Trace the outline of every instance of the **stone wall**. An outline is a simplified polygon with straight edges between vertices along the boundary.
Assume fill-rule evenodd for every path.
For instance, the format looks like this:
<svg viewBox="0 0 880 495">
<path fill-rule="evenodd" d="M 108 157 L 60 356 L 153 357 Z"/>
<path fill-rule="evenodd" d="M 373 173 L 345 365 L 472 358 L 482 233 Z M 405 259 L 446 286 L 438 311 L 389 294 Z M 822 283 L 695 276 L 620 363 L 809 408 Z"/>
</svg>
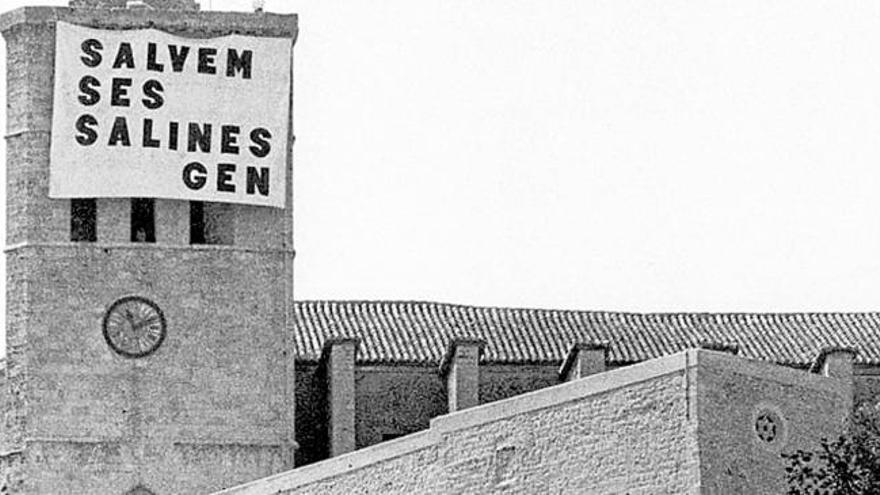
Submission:
<svg viewBox="0 0 880 495">
<path fill-rule="evenodd" d="M 428 430 L 222 492 L 230 494 L 383 493 L 489 493 L 512 492 L 545 493 L 696 493 L 699 481 L 695 415 L 688 411 L 696 403 L 687 396 L 695 391 L 687 387 L 688 373 L 683 353 L 607 373 L 600 378 L 591 377 L 461 411 L 434 419 Z"/>
<path fill-rule="evenodd" d="M 854 406 L 865 403 L 872 405 L 880 404 L 880 366 L 857 366 L 854 371 Z"/>
<path fill-rule="evenodd" d="M 14 488 L 20 485 L 22 481 L 20 470 L 21 462 L 21 455 L 19 451 L 11 447 L 9 437 L 6 432 L 6 424 L 5 419 L 0 422 L 0 494 L 9 493 Z M 6 365 L 5 360 L 0 360 L 0 411 L 5 417 L 5 413 L 8 409 L 9 401 L 8 383 L 6 379 Z"/>
<path fill-rule="evenodd" d="M 8 451 L 0 455 L 0 493 L 16 493 L 22 490 L 25 485 L 24 457 L 21 451 Z"/>
<path fill-rule="evenodd" d="M 436 366 L 407 364 L 369 364 L 356 367 L 356 444 L 359 449 L 371 446 L 397 436 L 409 434 L 427 429 L 431 419 L 447 413 L 446 385 Z M 326 398 L 325 382 L 316 363 L 297 362 L 297 426 L 297 438 L 300 448 L 297 452 L 296 466 L 301 466 L 327 458 L 327 418 L 323 403 Z M 480 368 L 480 403 L 485 404 L 560 384 L 557 364 L 513 364 L 483 363 Z M 867 401 L 873 403 L 880 401 L 880 373 L 873 367 L 856 368 L 857 375 L 854 381 L 855 404 Z M 800 369 L 791 369 L 798 373 L 807 373 Z M 771 370 L 778 367 L 766 363 Z"/>
<path fill-rule="evenodd" d="M 847 412 L 843 399 L 850 384 L 820 375 L 706 350 L 693 350 L 637 364 L 435 418 L 427 430 L 221 492 L 227 494 L 258 494 L 439 493 L 589 493 L 593 494 L 732 493 L 783 493 L 784 463 L 778 453 L 818 445 L 819 438 L 839 434 Z M 777 426 L 759 433 L 758 425 L 767 426 L 775 421 Z"/>
<path fill-rule="evenodd" d="M 174 10 L 199 10 L 199 5 L 196 0 L 142 0 L 143 3 L 151 8 L 157 9 Z M 103 9 L 117 9 L 126 8 L 129 0 L 72 0 L 68 3 L 71 7 L 78 8 Z"/>
<path fill-rule="evenodd" d="M 404 435 L 427 429 L 431 418 L 447 413 L 446 393 L 445 382 L 441 377 L 436 366 L 359 366 L 356 370 L 356 444 L 358 448 L 363 448 L 393 437 Z"/>
<path fill-rule="evenodd" d="M 444 438 L 440 445 L 437 493 L 487 493 L 527 491 L 531 493 L 637 493 L 652 494 L 693 493 L 698 485 L 695 422 L 687 419 L 688 404 L 684 383 L 687 379 L 683 369 L 671 370 L 665 369 L 649 377 L 641 376 L 618 388 L 608 391 L 593 390 L 591 394 L 564 402 L 566 394 L 576 395 L 577 389 L 565 390 L 565 385 L 545 390 L 559 393 L 561 401 L 550 407 L 516 413 L 516 404 L 499 402 L 498 417 L 484 423 L 469 425 L 466 418 L 445 417 L 438 420 L 437 426 Z M 539 394 L 512 400 L 526 405 L 530 399 L 539 399 Z M 509 406 L 513 414 L 504 413 Z"/>
<path fill-rule="evenodd" d="M 745 493 L 785 493 L 786 485 L 780 453 L 794 451 L 800 448 L 818 448 L 820 437 L 833 438 L 841 432 L 848 413 L 844 405 L 850 384 L 804 371 L 777 366 L 765 362 L 744 360 L 726 354 L 700 354 L 697 380 L 698 386 L 700 447 L 703 491 L 710 494 Z"/>
<path fill-rule="evenodd" d="M 146 10 L 27 7 L 0 15 L 0 26 L 8 48 L 7 197 L 9 220 L 7 224 L 7 381 L 4 417 L 6 449 L 0 456 L 8 493 L 124 493 L 138 485 L 159 493 L 203 493 L 271 474 L 293 466 L 295 408 L 293 356 L 289 330 L 292 290 L 292 220 L 289 209 L 235 206 L 234 246 L 189 246 L 187 205 L 184 201 L 156 200 L 156 244 L 129 243 L 129 202 L 124 199 L 98 199 L 97 243 L 70 243 L 70 201 L 48 198 L 49 151 L 56 21 L 113 29 L 155 28 L 190 37 L 208 37 L 236 33 L 296 39 L 296 16 L 288 15 Z M 125 358 L 111 351 L 102 334 L 102 317 L 112 302 L 128 294 L 150 298 L 162 308 L 168 325 L 165 341 L 155 353 L 140 359 Z M 287 199 L 290 206 L 291 186 L 288 174 Z"/>
<path fill-rule="evenodd" d="M 512 397 L 533 391 L 556 385 L 560 383 L 558 363 L 542 364 L 509 364 L 490 363 L 481 365 L 480 370 L 479 399 L 481 404 L 484 404 Z"/>
<path fill-rule="evenodd" d="M 288 376 L 283 338 L 285 297 L 283 286 L 284 253 L 255 253 L 226 248 L 206 248 L 196 251 L 153 246 L 117 247 L 83 245 L 78 247 L 20 247 L 10 253 L 10 264 L 27 268 L 22 297 L 27 299 L 27 386 L 20 444 L 27 453 L 28 493 L 113 493 L 142 483 L 159 493 L 201 493 L 283 470 L 293 447 L 285 442 L 293 433 L 292 403 L 285 398 Z M 123 358 L 108 348 L 100 328 L 107 306 L 119 297 L 134 293 L 151 298 L 163 309 L 168 325 L 167 338 L 155 353 L 140 359 Z"/>
<path fill-rule="evenodd" d="M 431 419 L 448 412 L 445 382 L 436 365 L 399 364 L 373 364 L 356 366 L 356 448 L 364 448 L 392 438 L 417 432 L 428 428 Z M 328 456 L 327 447 L 326 383 L 320 365 L 309 362 L 298 362 L 296 368 L 297 426 L 297 441 L 300 447 L 296 457 L 298 466 L 324 459 Z M 484 404 L 559 384 L 557 364 L 514 365 L 489 363 L 480 366 L 480 402 Z"/>
<path fill-rule="evenodd" d="M 296 440 L 299 447 L 296 453 L 295 464 L 300 466 L 325 459 L 329 456 L 328 442 L 326 391 L 325 378 L 318 365 L 313 363 L 297 362 L 295 369 L 296 380 L 295 387 L 296 406 L 295 410 Z"/>
</svg>

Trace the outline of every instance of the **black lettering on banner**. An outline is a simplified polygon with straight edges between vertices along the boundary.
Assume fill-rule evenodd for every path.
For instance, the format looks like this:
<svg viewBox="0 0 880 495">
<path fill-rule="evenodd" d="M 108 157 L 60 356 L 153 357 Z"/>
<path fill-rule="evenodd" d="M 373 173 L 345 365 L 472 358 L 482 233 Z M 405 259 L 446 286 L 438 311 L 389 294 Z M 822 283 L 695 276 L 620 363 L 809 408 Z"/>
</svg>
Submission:
<svg viewBox="0 0 880 495">
<path fill-rule="evenodd" d="M 254 144 L 249 147 L 249 149 L 254 156 L 260 158 L 266 157 L 271 150 L 271 146 L 268 140 L 272 137 L 270 131 L 261 127 L 257 127 L 252 130 L 250 134 L 250 139 Z"/>
<path fill-rule="evenodd" d="M 203 152 L 209 153 L 211 148 L 211 135 L 212 125 L 207 123 L 203 124 L 201 128 L 198 123 L 189 123 L 188 128 L 188 135 L 187 152 L 195 152 L 197 147 Z"/>
<path fill-rule="evenodd" d="M 170 150 L 178 150 L 178 142 L 179 126 L 178 122 L 169 122 L 169 138 L 168 145 Z"/>
<path fill-rule="evenodd" d="M 164 98 L 162 94 L 164 89 L 161 83 L 158 80 L 150 79 L 145 81 L 142 88 L 145 98 L 142 99 L 142 103 L 146 108 L 154 110 L 160 108 L 164 103 Z"/>
<path fill-rule="evenodd" d="M 97 67 L 102 61 L 102 56 L 100 51 L 103 47 L 102 43 L 96 39 L 85 39 L 81 45 L 81 49 L 84 54 L 81 58 L 81 61 L 88 67 Z"/>
<path fill-rule="evenodd" d="M 142 144 L 144 148 L 160 148 L 160 141 L 153 137 L 153 119 L 145 118 L 143 122 L 143 139 Z"/>
<path fill-rule="evenodd" d="M 127 42 L 121 42 L 114 62 L 112 68 L 116 69 L 124 67 L 134 70 L 135 66 L 131 44 Z"/>
<path fill-rule="evenodd" d="M 221 153 L 228 154 L 238 154 L 240 150 L 239 146 L 237 144 L 237 137 L 240 132 L 240 127 L 235 125 L 223 125 L 221 128 Z"/>
<path fill-rule="evenodd" d="M 108 145 L 113 146 L 120 144 L 127 147 L 131 145 L 129 132 L 126 119 L 121 116 L 116 116 L 109 138 Z"/>
<path fill-rule="evenodd" d="M 190 190 L 199 190 L 206 184 L 207 178 L 207 170 L 204 165 L 198 162 L 191 162 L 185 166 L 183 170 L 182 177 L 184 183 Z"/>
<path fill-rule="evenodd" d="M 151 42 L 147 44 L 147 70 L 151 71 L 162 72 L 164 71 L 164 65 L 156 62 L 157 51 L 157 47 L 156 43 Z"/>
<path fill-rule="evenodd" d="M 173 72 L 182 72 L 186 60 L 191 47 L 185 46 L 169 45 L 169 55 L 171 62 Z"/>
<path fill-rule="evenodd" d="M 215 58 L 217 52 L 216 48 L 202 47 L 198 49 L 198 72 L 206 74 L 216 74 L 216 70 L 214 56 Z"/>
<path fill-rule="evenodd" d="M 96 142 L 98 135 L 96 131 L 91 127 L 97 127 L 98 123 L 96 118 L 92 115 L 88 114 L 83 114 L 78 117 L 75 125 L 77 130 L 80 134 L 76 136 L 76 141 L 83 146 L 88 146 L 93 144 Z"/>
<path fill-rule="evenodd" d="M 233 178 L 232 174 L 236 169 L 236 165 L 231 163 L 218 163 L 217 168 L 217 192 L 235 192 L 235 185 L 231 182 Z"/>
<path fill-rule="evenodd" d="M 246 169 L 246 194 L 254 194 L 256 188 L 262 196 L 269 196 L 269 177 L 270 169 L 266 167 L 259 168 L 259 174 L 257 168 L 249 166 Z"/>
<path fill-rule="evenodd" d="M 242 72 L 242 79 L 251 79 L 252 63 L 252 59 L 253 55 L 251 50 L 243 50 L 240 55 L 234 48 L 229 48 L 227 51 L 227 65 L 226 76 L 234 78 L 236 71 Z"/>
<path fill-rule="evenodd" d="M 79 87 L 81 94 L 78 99 L 81 104 L 88 106 L 94 105 L 100 101 L 100 93 L 93 88 L 96 87 L 100 87 L 100 81 L 92 75 L 84 75 L 79 82 Z"/>
<path fill-rule="evenodd" d="M 132 78 L 113 78 L 111 85 L 111 97 L 110 106 L 119 106 L 126 107 L 130 106 L 130 99 L 126 97 L 128 93 L 128 89 L 132 84 Z"/>
</svg>

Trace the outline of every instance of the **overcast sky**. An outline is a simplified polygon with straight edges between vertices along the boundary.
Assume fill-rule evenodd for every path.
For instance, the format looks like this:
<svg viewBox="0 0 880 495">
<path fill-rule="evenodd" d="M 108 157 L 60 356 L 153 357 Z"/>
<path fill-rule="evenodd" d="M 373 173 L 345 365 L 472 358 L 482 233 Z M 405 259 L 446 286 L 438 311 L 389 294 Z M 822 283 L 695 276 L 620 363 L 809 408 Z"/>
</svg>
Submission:
<svg viewBox="0 0 880 495">
<path fill-rule="evenodd" d="M 300 33 L 295 49 L 295 291 L 297 298 L 414 299 L 476 304 L 644 311 L 821 311 L 878 309 L 880 281 L 880 5 L 877 1 L 758 0 L 584 1 L 490 0 L 267 1 L 267 11 L 300 13 Z M 250 10 L 251 1 L 202 1 L 216 10 Z M 27 2 L 3 0 L 4 9 Z"/>
</svg>

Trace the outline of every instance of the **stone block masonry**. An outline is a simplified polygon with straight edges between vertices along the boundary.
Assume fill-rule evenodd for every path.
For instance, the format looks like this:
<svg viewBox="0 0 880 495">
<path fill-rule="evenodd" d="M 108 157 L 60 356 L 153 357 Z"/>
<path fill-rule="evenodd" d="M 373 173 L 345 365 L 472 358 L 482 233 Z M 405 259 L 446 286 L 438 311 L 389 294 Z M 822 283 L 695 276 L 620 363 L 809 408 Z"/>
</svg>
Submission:
<svg viewBox="0 0 880 495">
<path fill-rule="evenodd" d="M 447 386 L 448 410 L 452 412 L 479 405 L 480 357 L 485 341 L 479 339 L 463 338 L 455 338 L 449 344 L 446 354 L 440 364 L 440 374 L 446 377 Z"/>
<path fill-rule="evenodd" d="M 818 448 L 820 438 L 834 438 L 839 434 L 851 410 L 852 381 L 774 365 L 765 362 L 745 360 L 724 354 L 711 353 L 699 356 L 696 379 L 699 425 L 702 493 L 713 494 L 742 493 L 785 493 L 786 487 L 780 453 L 793 451 L 803 447 Z"/>
<path fill-rule="evenodd" d="M 188 10 L 195 11 L 199 10 L 199 4 L 194 0 L 142 0 L 143 3 L 150 8 L 168 10 Z M 78 8 L 103 9 L 119 9 L 126 8 L 130 0 L 71 0 L 69 3 L 71 7 Z"/>
<path fill-rule="evenodd" d="M 594 343 L 575 343 L 569 349 L 565 359 L 560 367 L 559 374 L 561 381 L 569 381 L 585 377 L 592 374 L 604 372 L 606 368 L 609 345 L 607 342 L 598 342 Z"/>
<path fill-rule="evenodd" d="M 189 205 L 182 201 L 158 200 L 155 209 L 156 243 L 129 243 L 129 200 L 98 199 L 96 242 L 71 242 L 71 201 L 48 198 L 50 131 L 53 109 L 55 27 L 60 21 L 102 29 L 154 28 L 189 38 L 205 38 L 235 34 L 296 39 L 296 15 L 197 12 L 193 1 L 148 0 L 155 9 L 115 9 L 118 2 L 82 1 L 71 7 L 26 7 L 0 15 L 0 28 L 8 44 L 7 147 L 7 356 L 0 492 L 17 494 L 72 493 L 126 493 L 138 486 L 158 494 L 205 493 L 266 476 L 293 467 L 295 398 L 290 306 L 292 298 L 292 186 L 290 182 L 292 159 L 288 156 L 287 209 L 236 206 L 227 227 L 231 246 L 190 246 L 187 232 Z M 163 345 L 149 356 L 133 359 L 113 353 L 102 335 L 102 319 L 113 302 L 130 295 L 145 297 L 160 306 L 168 325 Z"/>
<path fill-rule="evenodd" d="M 838 399 L 847 393 L 845 383 L 836 379 L 701 349 L 671 355 L 435 418 L 427 430 L 221 492 L 228 495 L 286 494 L 411 493 L 446 494 L 471 493 L 588 493 L 592 494 L 779 493 L 785 470 L 779 452 L 818 445 L 819 438 L 839 432 L 847 412 Z M 755 427 L 777 421 L 776 436 Z"/>
<path fill-rule="evenodd" d="M 322 361 L 325 368 L 329 422 L 328 426 L 329 448 L 330 457 L 353 451 L 355 447 L 355 405 L 356 401 L 355 382 L 355 363 L 358 340 L 350 338 L 332 339 L 325 344 Z"/>
</svg>

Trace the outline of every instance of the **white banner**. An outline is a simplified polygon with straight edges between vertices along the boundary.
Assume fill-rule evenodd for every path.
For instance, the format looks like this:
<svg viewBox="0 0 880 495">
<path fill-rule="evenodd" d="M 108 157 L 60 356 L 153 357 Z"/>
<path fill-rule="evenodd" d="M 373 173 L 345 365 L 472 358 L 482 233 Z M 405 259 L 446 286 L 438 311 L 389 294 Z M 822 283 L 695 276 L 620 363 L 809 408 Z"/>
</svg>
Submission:
<svg viewBox="0 0 880 495">
<path fill-rule="evenodd" d="M 58 22 L 56 35 L 55 78 L 50 166 L 50 198 L 97 197 L 148 197 L 238 203 L 284 207 L 290 107 L 292 39 L 264 38 L 235 35 L 210 39 L 182 38 L 152 29 L 119 31 L 94 29 Z"/>
</svg>

